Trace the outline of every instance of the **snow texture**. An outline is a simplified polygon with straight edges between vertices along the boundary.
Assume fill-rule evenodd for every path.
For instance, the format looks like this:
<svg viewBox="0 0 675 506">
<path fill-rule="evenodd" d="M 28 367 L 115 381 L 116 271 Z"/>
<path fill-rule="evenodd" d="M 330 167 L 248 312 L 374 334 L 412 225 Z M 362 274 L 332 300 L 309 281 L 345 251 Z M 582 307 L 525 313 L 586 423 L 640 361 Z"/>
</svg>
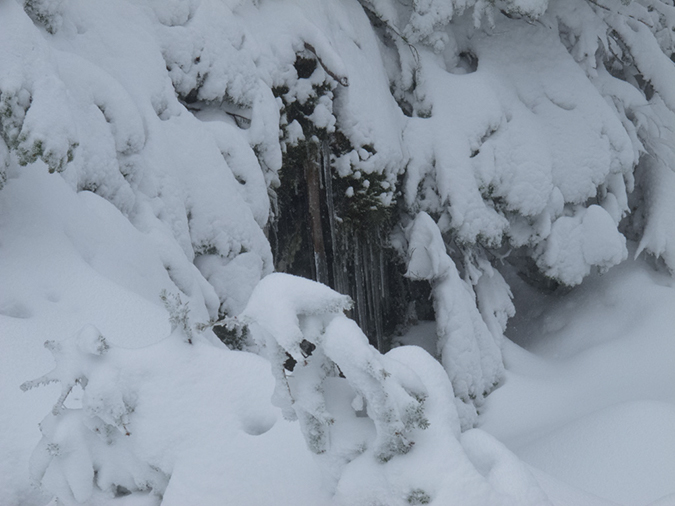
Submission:
<svg viewBox="0 0 675 506">
<path fill-rule="evenodd" d="M 454 404 L 452 387 L 442 367 L 419 347 L 398 348 L 383 356 L 371 346 L 357 325 L 341 313 L 350 306 L 344 297 L 316 282 L 283 274 L 271 274 L 256 287 L 246 308 L 237 319 L 247 326 L 263 355 L 268 359 L 277 383 L 275 401 L 291 418 L 299 420 L 308 448 L 314 453 L 338 504 L 370 504 L 374 501 L 384 501 L 388 504 L 443 504 L 452 498 L 462 497 L 466 504 L 548 504 L 547 498 L 529 472 L 508 450 L 486 433 L 478 430 L 460 440 L 460 419 Z M 297 350 L 302 354 L 291 368 L 288 359 Z"/>
<path fill-rule="evenodd" d="M 548 504 L 537 480 L 507 448 L 475 426 L 487 395 L 504 380 L 505 328 L 514 314 L 508 269 L 526 264 L 525 274 L 572 286 L 627 259 L 626 235 L 675 270 L 673 164 L 675 8 L 670 0 L 498 0 L 423 0 L 408 6 L 392 0 L 227 0 L 120 0 L 0 0 L 0 302 L 2 394 L 0 484 L 1 502 L 41 506 L 56 496 L 61 503 L 170 505 L 249 504 Z M 285 149 L 312 134 L 284 117 L 284 106 L 317 98 L 310 119 L 314 127 L 345 136 L 345 149 L 330 159 L 330 170 L 347 181 L 346 199 L 363 199 L 400 217 L 398 245 L 411 279 L 429 281 L 433 290 L 439 363 L 419 348 L 404 347 L 382 356 L 345 314 L 350 300 L 322 285 L 272 272 L 273 258 L 267 238 Z M 640 409 L 666 421 L 672 417 L 667 405 L 626 405 L 588 419 L 573 430 L 597 441 L 600 427 L 643 422 Z M 225 349 L 208 327 L 222 316 L 251 332 L 253 354 Z M 521 454 L 551 470 L 544 453 L 569 441 L 569 432 L 561 429 Z M 313 75 L 301 79 L 294 66 L 299 57 L 317 61 Z M 44 490 L 31 490 L 27 482 L 28 454 L 37 443 L 30 466 Z M 39 347 L 46 339 L 57 366 L 49 373 L 49 355 Z M 283 422 L 270 399 L 298 424 Z M 576 479 L 568 467 L 558 473 Z"/>
<path fill-rule="evenodd" d="M 477 306 L 476 297 L 473 286 L 461 279 L 453 260 L 447 255 L 439 228 L 428 214 L 420 212 L 408 231 L 409 269 L 405 275 L 413 279 L 426 279 L 432 283 L 438 338 L 438 354 L 452 382 L 455 394 L 463 402 L 459 405 L 464 429 L 470 427 L 476 422 L 476 412 L 473 400 L 479 407 L 483 398 L 501 382 L 504 372 L 499 339 L 504 329 L 493 324 L 491 330 L 483 319 Z M 509 310 L 510 294 L 502 291 L 507 307 L 506 312 L 502 314 L 502 322 Z M 482 309 L 494 319 L 495 313 L 489 309 L 489 304 L 482 303 Z M 492 296 L 499 297 L 499 291 L 494 291 Z"/>
</svg>

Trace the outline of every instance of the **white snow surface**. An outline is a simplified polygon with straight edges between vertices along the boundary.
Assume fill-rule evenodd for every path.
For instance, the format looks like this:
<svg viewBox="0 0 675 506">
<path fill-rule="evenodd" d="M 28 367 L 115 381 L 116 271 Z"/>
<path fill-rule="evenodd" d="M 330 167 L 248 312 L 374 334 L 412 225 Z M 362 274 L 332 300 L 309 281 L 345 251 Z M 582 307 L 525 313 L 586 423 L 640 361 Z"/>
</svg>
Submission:
<svg viewBox="0 0 675 506">
<path fill-rule="evenodd" d="M 530 472 L 498 440 L 481 431 L 459 439 L 459 421 L 449 380 L 441 365 L 419 347 L 401 348 L 384 357 L 375 351 L 354 323 L 341 314 L 345 298 L 319 284 L 285 275 L 271 275 L 258 287 L 276 297 L 261 302 L 269 313 L 244 312 L 243 319 L 291 321 L 282 314 L 300 315 L 303 335 L 316 341 L 318 348 L 307 361 L 308 372 L 322 350 L 344 371 L 347 381 L 333 375 L 324 385 L 326 411 L 334 416 L 333 446 L 341 472 L 335 476 L 336 462 L 325 455 L 312 455 L 299 423 L 284 421 L 272 402 L 276 382 L 269 361 L 250 353 L 231 351 L 216 343 L 208 331 L 188 344 L 178 331 L 172 332 L 157 292 L 175 289 L 150 241 L 126 221 L 117 209 L 95 194 L 74 191 L 58 176 L 38 165 L 27 167 L 9 182 L 0 196 L 2 249 L 0 274 L 4 280 L 0 318 L 3 353 L 1 401 L 12 409 L 2 410 L 0 495 L 6 504 L 43 505 L 56 493 L 64 504 L 137 505 L 221 504 L 225 497 L 239 504 L 369 504 L 375 499 L 403 505 L 418 499 L 440 504 L 460 496 L 468 504 L 549 504 Z M 399 436 L 402 429 L 416 444 L 382 462 L 378 447 Z M 209 318 L 200 299 L 189 298 L 194 324 Z M 300 393 L 305 385 L 300 364 L 292 376 Z M 358 395 L 366 401 L 367 417 L 359 417 Z M 428 428 L 416 413 L 422 397 Z M 49 338 L 56 369 L 42 343 Z M 30 484 L 30 476 L 43 484 L 44 495 Z M 37 387 L 21 393 L 19 385 L 38 377 L 25 387 Z M 40 383 L 60 381 L 61 393 L 51 385 Z M 143 267 L 144 282 L 139 284 L 138 266 Z M 249 307 L 260 300 L 253 294 Z M 320 334 L 322 320 L 329 324 Z"/>
<path fill-rule="evenodd" d="M 43 505 L 50 500 L 29 485 L 28 460 L 41 435 L 36 424 L 47 415 L 42 430 L 65 448 L 90 448 L 92 463 L 106 459 L 99 469 L 99 483 L 131 484 L 124 474 L 135 469 L 142 480 L 144 463 L 150 463 L 166 480 L 162 504 L 221 504 L 224 496 L 243 504 L 357 504 L 388 497 L 392 505 L 425 492 L 437 503 L 463 498 L 464 504 L 547 504 L 541 488 L 553 504 L 602 505 L 602 496 L 616 504 L 645 504 L 672 493 L 674 399 L 672 309 L 675 299 L 671 277 L 655 272 L 641 261 L 629 262 L 575 289 L 562 305 L 553 297 L 541 306 L 533 304 L 525 290 L 512 280 L 522 317 L 513 321 L 514 330 L 523 339 L 539 337 L 533 355 L 506 341 L 507 383 L 487 398 L 482 428 L 457 437 L 459 422 L 451 397 L 452 388 L 442 367 L 420 348 L 398 348 L 385 357 L 409 369 L 395 374 L 428 393 L 424 408 L 431 426 L 415 433 L 415 449 L 382 465 L 368 451 L 348 462 L 336 484 L 326 477 L 326 464 L 308 450 L 298 423 L 285 421 L 271 402 L 275 382 L 268 362 L 249 353 L 231 351 L 200 338 L 191 346 L 170 331 L 167 314 L 154 294 L 173 287 L 151 244 L 102 198 L 87 192 L 75 193 L 59 177 L 38 166 L 25 168 L 1 196 L 2 279 L 6 281 L 1 307 L 3 359 L 0 392 L 3 405 L 12 407 L 2 411 L 0 494 L 6 504 Z M 83 327 L 94 324 L 110 347 L 102 353 L 91 327 L 77 340 L 79 352 L 102 356 L 108 366 L 63 374 L 90 374 L 84 397 L 76 388 L 64 406 L 61 435 L 50 433 L 51 409 L 59 394 L 53 385 L 21 392 L 18 385 L 47 372 L 54 366 L 42 343 L 47 339 L 65 343 Z M 343 308 L 341 297 L 314 283 L 291 279 L 291 283 L 277 282 L 277 303 L 267 301 L 271 318 L 274 309 L 313 316 Z M 92 434 L 79 407 L 100 405 L 97 416 L 113 406 L 118 391 L 125 403 L 131 397 L 134 407 L 116 450 L 83 442 Z M 66 468 L 67 480 L 54 470 L 46 480 L 57 491 L 69 482 L 75 497 L 85 497 L 91 490 L 91 470 L 81 466 Z M 328 381 L 326 407 L 340 414 L 359 407 L 353 392 L 337 377 Z M 335 441 L 373 437 L 368 418 L 353 416 L 336 423 Z M 95 505 L 158 505 L 158 496 L 141 492 L 118 498 L 99 491 L 92 496 Z M 339 326 L 330 332 L 359 334 L 357 327 Z M 209 317 L 195 305 L 194 321 Z M 138 265 L 144 266 L 145 282 L 139 283 Z M 331 499 L 327 484 L 334 483 L 336 495 Z M 78 240 L 74 240 L 71 225 L 77 225 Z M 533 466 L 525 469 L 516 456 Z"/>
<path fill-rule="evenodd" d="M 672 37 L 675 9 L 661 2 L 642 0 L 606 13 L 579 0 L 506 0 L 503 16 L 484 0 L 420 0 L 409 12 L 389 0 L 366 1 L 382 19 L 422 45 L 414 53 L 397 39 L 386 47 L 357 0 L 218 1 L 0 0 L 0 461 L 0 504 L 30 506 L 61 503 L 124 506 L 209 504 L 350 505 L 462 504 L 471 505 L 666 505 L 675 502 L 675 310 L 673 279 L 639 260 L 624 262 L 629 252 L 650 251 L 675 267 L 673 145 L 661 134 L 674 124 L 673 66 L 657 44 Z M 371 183 L 362 173 L 384 176 L 379 202 L 391 204 L 396 180 L 407 166 L 402 197 L 412 223 L 407 236 L 408 276 L 433 283 L 440 340 L 428 347 L 443 365 L 418 347 L 400 347 L 383 356 L 370 347 L 361 330 L 343 314 L 349 299 L 323 286 L 272 272 L 272 255 L 265 234 L 281 163 L 279 102 L 271 88 L 293 82 L 296 100 L 311 90 L 294 75 L 293 62 L 301 52 L 312 52 L 339 87 L 333 104 L 321 102 L 312 119 L 330 132 L 338 123 L 354 149 L 335 162 L 339 175 L 355 179 L 347 195 L 360 195 Z M 545 274 L 578 289 L 536 300 L 511 272 L 499 272 L 478 252 L 462 266 L 450 257 L 443 233 L 462 245 L 523 248 Z M 190 324 L 207 323 L 225 312 L 251 325 L 259 355 L 226 349 L 208 329 L 190 343 L 171 326 L 158 294 L 179 294 L 188 305 Z M 635 63 L 657 93 L 648 100 L 597 62 L 594 55 L 611 47 L 607 27 L 620 34 Z M 636 177 L 649 201 L 635 215 L 644 233 L 637 247 L 618 232 Z M 405 117 L 389 89 L 408 90 L 417 79 L 411 117 Z M 288 353 L 298 362 L 292 374 L 283 368 Z M 473 69 L 459 54 L 471 54 L 479 61 Z M 505 377 L 505 384 L 483 401 L 483 396 Z M 653 35 L 649 24 L 670 30 Z M 482 21 L 490 30 L 470 31 Z M 289 135 L 302 139 L 296 123 Z M 305 340 L 317 347 L 308 355 Z"/>
<path fill-rule="evenodd" d="M 510 320 L 506 335 L 518 341 L 504 340 L 503 351 L 506 369 L 504 384 L 488 396 L 479 418 L 479 427 L 497 438 L 526 463 L 553 505 L 598 506 L 675 505 L 675 368 L 675 284 L 663 266 L 657 268 L 642 258 L 626 262 L 604 274 L 594 273 L 580 286 L 567 293 L 553 294 L 543 297 L 512 273 L 505 275 L 515 294 L 516 316 Z M 432 353 L 435 322 L 424 322 L 399 339 L 402 344 L 422 341 Z M 628 243 L 632 253 L 637 245 Z"/>
<path fill-rule="evenodd" d="M 270 274 L 257 286 L 247 306 L 238 319 L 246 323 L 253 338 L 271 364 L 276 383 L 275 402 L 289 419 L 298 420 L 310 450 L 316 454 L 316 462 L 323 472 L 326 488 L 333 493 L 335 504 L 354 505 L 380 503 L 399 505 L 421 503 L 442 504 L 459 499 L 466 505 L 500 504 L 545 505 L 550 503 L 530 472 L 513 454 L 491 436 L 477 428 L 460 436 L 461 423 L 450 380 L 442 366 L 419 346 L 399 347 L 383 356 L 372 347 L 357 325 L 342 314 L 345 304 L 344 297 L 316 282 L 283 274 Z M 298 359 L 290 372 L 282 365 L 292 354 Z"/>
<path fill-rule="evenodd" d="M 553 295 L 538 303 L 523 283 L 511 278 L 518 315 L 512 321 L 507 335 L 515 336 L 524 349 L 508 340 L 503 350 L 507 370 L 505 384 L 488 397 L 481 427 L 502 441 L 528 464 L 563 482 L 619 505 L 643 506 L 670 495 L 662 504 L 671 504 L 675 493 L 675 367 L 675 286 L 669 274 L 656 271 L 643 260 L 627 262 L 603 275 L 594 274 L 580 287 L 563 297 Z M 559 504 L 585 504 L 580 500 L 566 499 Z M 555 505 L 555 495 L 540 481 Z"/>
<path fill-rule="evenodd" d="M 163 289 L 176 290 L 152 244 L 104 199 L 87 192 L 76 193 L 58 176 L 39 166 L 24 168 L 20 177 L 10 180 L 0 196 L 1 260 L 0 338 L 2 346 L 0 398 L 5 409 L 0 412 L 0 503 L 10 505 L 43 505 L 50 500 L 29 483 L 29 457 L 41 438 L 37 423 L 44 418 L 43 431 L 70 459 L 57 455 L 43 482 L 66 500 L 75 498 L 95 504 L 158 505 L 158 497 L 148 493 L 113 499 L 111 492 L 92 491 L 92 464 L 99 468 L 99 484 L 114 483 L 130 488 L 128 473 L 142 483 L 151 471 L 139 464 L 151 464 L 154 474 L 171 476 L 161 504 L 221 504 L 225 496 L 240 504 L 299 504 L 322 504 L 328 500 L 297 424 L 285 423 L 270 402 L 274 385 L 267 362 L 253 354 L 229 351 L 211 336 L 201 337 L 192 347 L 173 334 L 157 294 Z M 87 377 L 84 393 L 77 385 L 57 416 L 49 413 L 60 394 L 53 384 L 23 392 L 18 387 L 26 380 L 38 378 L 53 368 L 53 361 L 41 344 L 49 338 L 69 350 L 54 373 L 59 380 Z M 109 427 L 124 426 L 130 435 L 119 434 L 116 445 L 106 447 L 91 429 L 103 421 Z M 194 322 L 209 320 L 203 303 L 196 295 L 189 299 Z M 109 348 L 98 357 L 86 336 L 102 334 Z M 37 447 L 33 459 L 33 473 L 46 467 L 44 448 Z M 70 338 L 83 327 L 93 330 L 79 339 Z"/>
</svg>

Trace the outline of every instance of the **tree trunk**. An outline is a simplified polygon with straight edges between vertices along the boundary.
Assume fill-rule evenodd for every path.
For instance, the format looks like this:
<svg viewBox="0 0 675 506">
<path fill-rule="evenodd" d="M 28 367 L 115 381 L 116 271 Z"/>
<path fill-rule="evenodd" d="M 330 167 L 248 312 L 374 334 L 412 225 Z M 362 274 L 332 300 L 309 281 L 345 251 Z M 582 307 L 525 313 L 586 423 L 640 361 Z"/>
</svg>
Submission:
<svg viewBox="0 0 675 506">
<path fill-rule="evenodd" d="M 304 162 L 304 169 L 308 192 L 308 203 L 310 234 L 313 248 L 314 268 L 314 272 L 316 281 L 327 284 L 329 283 L 328 274 L 326 253 L 323 236 L 320 199 L 321 191 L 319 167 L 319 160 L 320 154 L 316 146 L 312 146 L 308 150 L 307 156 Z"/>
</svg>

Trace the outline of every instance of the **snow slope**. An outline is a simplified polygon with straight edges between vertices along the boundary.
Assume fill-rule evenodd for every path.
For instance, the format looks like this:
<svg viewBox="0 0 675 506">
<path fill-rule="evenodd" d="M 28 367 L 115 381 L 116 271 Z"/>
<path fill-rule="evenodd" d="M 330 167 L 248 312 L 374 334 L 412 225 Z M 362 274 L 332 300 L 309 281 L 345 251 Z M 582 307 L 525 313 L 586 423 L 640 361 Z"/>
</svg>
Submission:
<svg viewBox="0 0 675 506">
<path fill-rule="evenodd" d="M 24 392 L 18 388 L 24 381 L 36 378 L 53 368 L 53 360 L 42 344 L 47 340 L 64 341 L 86 324 L 94 324 L 106 338 L 119 363 L 125 364 L 123 377 L 109 376 L 111 388 L 131 387 L 140 400 L 130 428 L 129 445 L 134 455 L 117 462 L 118 473 L 129 467 L 132 458 L 147 459 L 164 469 L 171 469 L 172 476 L 162 504 L 221 504 L 224 496 L 239 504 L 296 504 L 319 505 L 326 500 L 321 481 L 297 424 L 286 423 L 270 402 L 274 385 L 267 362 L 255 355 L 229 351 L 212 336 L 190 347 L 179 340 L 171 342 L 168 316 L 159 299 L 160 290 L 174 287 L 152 245 L 109 202 L 89 192 L 75 193 L 61 178 L 39 166 L 25 168 L 20 176 L 9 181 L 0 196 L 0 338 L 0 458 L 0 505 L 45 505 L 49 500 L 29 483 L 29 457 L 41 438 L 38 424 L 50 411 L 59 391 L 54 384 Z M 158 504 L 158 497 L 133 495 L 126 504 Z M 95 504 L 125 504 L 125 500 L 94 496 Z M 82 390 L 74 391 L 65 407 L 78 408 Z M 206 320 L 209 316 L 195 303 L 194 321 Z M 71 441 L 64 440 L 65 455 L 78 449 Z M 95 460 L 96 447 L 90 446 Z"/>
<path fill-rule="evenodd" d="M 508 341 L 504 350 L 507 373 L 507 383 L 487 399 L 482 427 L 502 441 L 526 462 L 564 482 L 621 505 L 642 506 L 675 492 L 675 286 L 671 277 L 655 270 L 641 258 L 614 268 L 604 275 L 592 275 L 585 284 L 564 295 L 552 295 L 538 303 L 531 291 L 514 277 L 509 280 L 515 289 L 517 314 L 506 333 L 526 349 Z M 662 504 L 675 503 L 674 496 Z"/>
<path fill-rule="evenodd" d="M 168 313 L 160 306 L 159 291 L 173 286 L 154 249 L 112 204 L 89 192 L 75 192 L 58 176 L 37 165 L 24 168 L 0 194 L 0 275 L 3 281 L 0 303 L 1 355 L 0 387 L 0 417 L 0 498 L 7 505 L 42 505 L 49 500 L 29 485 L 28 460 L 41 435 L 36 424 L 49 412 L 59 391 L 52 385 L 22 393 L 18 385 L 50 370 L 53 361 L 41 345 L 46 339 L 65 340 L 89 322 L 97 326 L 137 380 L 137 395 L 147 402 L 138 405 L 130 435 L 134 455 L 173 471 L 163 499 L 166 504 L 185 504 L 186 498 L 208 504 L 228 496 L 243 504 L 328 504 L 323 478 L 305 444 L 299 425 L 285 422 L 270 402 L 274 387 L 268 364 L 260 358 L 197 342 L 193 347 L 169 339 Z M 517 314 L 508 333 L 529 351 L 506 340 L 507 383 L 487 398 L 482 426 L 534 468 L 533 473 L 554 504 L 596 505 L 609 504 L 588 494 L 593 494 L 622 505 L 645 505 L 675 491 L 675 441 L 671 433 L 675 422 L 675 345 L 673 340 L 675 295 L 672 279 L 639 260 L 627 262 L 569 292 L 537 299 L 514 276 L 507 276 L 514 289 Z M 157 504 L 157 497 L 134 494 L 127 499 L 100 498 L 96 504 Z M 474 432 L 464 443 L 473 461 L 480 463 L 481 436 Z M 78 392 L 68 407 L 78 406 Z M 194 319 L 208 318 L 197 310 Z"/>
<path fill-rule="evenodd" d="M 8 182 L 0 197 L 0 276 L 4 281 L 0 308 L 0 341 L 3 351 L 0 373 L 0 404 L 7 407 L 0 418 L 0 498 L 3 505 L 39 506 L 51 500 L 30 485 L 30 477 L 66 503 L 121 506 L 221 505 L 224 500 L 243 505 L 274 504 L 286 505 L 367 504 L 382 500 L 391 505 L 431 502 L 438 504 L 460 498 L 468 505 L 549 505 L 527 468 L 485 431 L 473 430 L 461 435 L 450 382 L 441 366 L 420 348 L 399 348 L 384 357 L 371 347 L 357 325 L 342 314 L 342 305 L 330 302 L 346 298 L 315 282 L 282 274 L 270 275 L 251 298 L 254 307 L 263 296 L 258 311 L 249 310 L 242 316 L 259 322 L 271 318 L 270 333 L 279 334 L 298 325 L 319 347 L 311 358 L 300 355 L 291 382 L 299 407 L 313 410 L 314 396 L 303 382 L 322 348 L 334 359 L 367 406 L 355 407 L 354 392 L 339 376 L 331 376 L 326 383 L 326 406 L 336 417 L 334 437 L 342 474 L 330 475 L 332 454 L 313 456 L 302 423 L 285 422 L 274 404 L 274 377 L 268 361 L 254 354 L 226 349 L 209 331 L 195 337 L 191 345 L 169 326 L 169 314 L 160 305 L 159 291 L 173 286 L 153 246 L 106 200 L 90 192 L 74 192 L 58 174 L 49 174 L 41 164 L 27 167 Z M 378 440 L 401 437 L 399 425 L 416 438 L 400 455 L 377 456 Z M 361 436 L 343 428 L 363 425 L 366 438 L 355 455 L 341 455 L 342 443 Z M 319 335 L 324 308 L 317 294 L 327 297 L 336 319 Z M 405 422 L 416 413 L 408 408 L 424 402 L 429 421 Z M 192 322 L 206 321 L 208 314 L 197 305 Z M 61 382 L 62 398 L 55 386 L 42 384 L 54 380 Z M 22 393 L 19 386 L 37 377 L 25 386 L 40 386 Z M 399 408 L 403 423 L 389 418 Z"/>
<path fill-rule="evenodd" d="M 595 265 L 606 267 L 624 259 L 624 242 L 616 230 L 639 146 L 634 125 L 622 127 L 547 26 L 524 26 L 503 36 L 475 37 L 471 46 L 483 62 L 473 75 L 455 75 L 424 49 L 428 98 L 436 107 L 436 116 L 404 119 L 393 103 L 384 66 L 395 61 L 370 31 L 369 20 L 356 1 L 222 2 L 186 2 L 26 1 L 0 1 L 0 117 L 0 350 L 0 503 L 38 505 L 50 500 L 29 486 L 28 462 L 34 447 L 33 474 L 66 501 L 155 505 L 160 498 L 143 490 L 149 482 L 166 504 L 294 504 L 322 505 L 329 495 L 299 425 L 285 423 L 269 401 L 275 384 L 264 359 L 227 350 L 208 331 L 191 346 L 172 333 L 158 294 L 180 290 L 190 305 L 192 322 L 205 322 L 222 312 L 238 314 L 260 279 L 272 270 L 271 250 L 263 232 L 271 210 L 268 195 L 280 168 L 279 105 L 271 89 L 284 82 L 299 84 L 287 98 L 307 87 L 290 74 L 297 54 L 309 50 L 346 90 L 338 98 L 339 110 L 317 109 L 317 126 L 339 121 L 355 148 L 342 159 L 388 180 L 382 199 L 389 203 L 402 158 L 454 160 L 444 140 L 405 154 L 399 136 L 405 124 L 411 146 L 431 128 L 441 132 L 446 116 L 469 118 L 448 95 L 460 88 L 475 96 L 474 80 L 505 83 L 510 65 L 495 50 L 504 43 L 523 58 L 513 85 L 484 94 L 504 94 L 517 110 L 503 110 L 498 100 L 458 149 L 465 163 L 457 173 L 439 172 L 438 188 L 461 211 L 463 180 L 476 200 L 460 216 L 445 217 L 446 224 L 481 223 L 497 243 L 505 225 L 486 199 L 492 182 L 500 182 L 493 196 L 527 217 L 546 212 L 549 201 L 558 211 L 543 215 L 543 234 L 552 238 L 538 266 L 574 285 Z M 508 382 L 485 406 L 485 425 L 528 462 L 565 482 L 627 504 L 647 502 L 671 492 L 673 441 L 667 432 L 673 421 L 671 287 L 635 263 L 562 297 L 534 304 L 521 287 L 516 336 L 542 358 L 535 358 L 506 343 Z M 547 503 L 525 467 L 505 448 L 480 429 L 457 436 L 430 416 L 432 429 L 419 435 L 417 450 L 374 472 L 368 451 L 353 459 L 337 490 L 344 503 L 384 501 L 390 504 L 448 498 L 491 504 Z M 490 266 L 474 283 L 477 296 L 504 317 L 487 329 L 473 304 L 473 289 L 451 268 L 428 278 L 448 281 L 439 290 L 450 309 L 468 307 L 447 316 L 447 331 L 469 312 L 468 336 L 478 325 L 484 344 L 509 314 L 508 288 Z M 544 174 L 541 199 L 531 203 L 520 179 L 532 183 L 533 174 L 509 171 L 523 167 L 520 159 L 509 160 L 504 177 L 489 162 L 495 152 L 514 152 L 512 137 L 528 138 L 532 113 L 546 125 L 573 125 L 564 132 L 542 130 L 542 135 L 566 141 L 542 158 L 553 179 Z M 53 385 L 23 393 L 18 386 L 50 370 L 52 360 L 41 344 L 52 339 L 51 350 L 82 355 L 82 367 L 95 364 L 84 391 L 76 389 L 63 406 Z M 541 36 L 542 60 L 565 62 L 570 89 L 583 81 L 593 103 L 567 101 L 567 89 L 531 86 L 538 72 L 525 79 L 533 53 L 518 50 L 522 34 Z M 647 180 L 661 189 L 647 216 L 653 224 L 641 246 L 669 257 L 669 169 L 664 165 Z M 451 391 L 444 374 L 432 374 L 429 356 L 400 348 L 393 355 L 439 391 Z M 455 394 L 480 395 L 502 375 L 500 351 L 467 354 L 488 364 L 483 383 Z M 555 169 L 554 162 L 569 154 L 572 168 L 602 152 L 580 194 L 572 183 L 585 183 L 580 174 Z M 121 414 L 104 428 L 121 427 L 107 450 L 90 424 L 118 408 Z M 105 338 L 105 352 L 90 353 L 77 337 L 84 325 L 94 325 Z M 539 473 L 543 485 L 563 505 L 578 493 Z M 337 343 L 344 333 L 366 346 L 354 323 L 343 319 L 330 336 Z M 584 203 L 601 184 L 600 202 L 562 217 L 563 205 Z M 427 223 L 446 262 L 450 261 L 438 227 L 429 216 Z M 447 407 L 429 392 L 428 412 L 440 418 Z M 508 304 L 495 305 L 483 295 L 499 285 Z M 512 112 L 515 125 L 497 135 L 492 126 Z M 576 125 L 592 124 L 602 143 L 585 145 L 594 138 Z M 510 93 L 536 99 L 526 112 Z M 524 245 L 541 223 L 525 223 Z M 357 357 L 378 362 L 381 356 L 370 349 Z M 203 110 L 184 108 L 194 93 Z M 333 357 L 351 358 L 334 342 Z M 466 232 L 472 241 L 482 234 L 479 226 Z M 643 27 L 629 42 L 650 36 Z M 672 115 L 664 105 L 662 122 L 667 125 Z M 424 477 L 426 490 L 410 488 Z M 351 417 L 353 403 L 340 407 Z M 638 65 L 649 68 L 641 53 Z"/>
</svg>

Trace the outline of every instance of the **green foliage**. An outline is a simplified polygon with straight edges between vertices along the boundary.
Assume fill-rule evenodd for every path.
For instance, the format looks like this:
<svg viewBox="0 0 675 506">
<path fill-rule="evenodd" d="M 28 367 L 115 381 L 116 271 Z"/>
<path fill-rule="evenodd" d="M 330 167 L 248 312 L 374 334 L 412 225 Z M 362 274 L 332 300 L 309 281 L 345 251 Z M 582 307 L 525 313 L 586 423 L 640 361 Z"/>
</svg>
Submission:
<svg viewBox="0 0 675 506">
<path fill-rule="evenodd" d="M 333 174 L 333 188 L 336 206 L 336 212 L 343 221 L 345 225 L 351 228 L 360 229 L 375 227 L 387 222 L 393 212 L 393 205 L 387 205 L 385 198 L 387 194 L 392 191 L 391 185 L 384 174 L 374 172 L 369 174 L 356 170 L 351 174 L 344 177 Z"/>
<path fill-rule="evenodd" d="M 18 91 L 4 91 L 0 90 L 0 134 L 10 150 L 15 150 L 19 143 L 19 138 L 27 110 L 31 102 L 31 94 L 26 90 L 23 89 Z"/>
<path fill-rule="evenodd" d="M 427 396 L 411 393 L 409 394 L 418 402 L 411 403 L 406 407 L 405 414 L 403 418 L 406 430 L 411 430 L 414 428 L 418 428 L 424 430 L 428 428 L 430 424 L 424 413 L 424 404 Z"/>
<path fill-rule="evenodd" d="M 25 166 L 40 159 L 47 164 L 50 173 L 61 172 L 65 169 L 66 165 L 74 159 L 74 152 L 79 144 L 75 142 L 70 143 L 65 157 L 50 149 L 46 149 L 42 139 L 38 138 L 31 141 L 28 135 L 22 132 L 18 139 L 19 143 L 15 150 L 20 165 Z"/>
<path fill-rule="evenodd" d="M 249 347 L 250 335 L 249 330 L 247 325 L 231 325 L 226 322 L 224 325 L 214 325 L 213 330 L 215 334 L 229 349 L 237 351 L 244 351 Z"/>
<path fill-rule="evenodd" d="M 9 163 L 8 155 L 9 153 L 5 144 L 0 137 L 0 190 L 2 190 L 7 180 L 7 170 Z"/>
<path fill-rule="evenodd" d="M 35 162 L 40 159 L 47 165 L 50 173 L 61 172 L 66 168 L 67 164 L 73 161 L 75 152 L 79 144 L 74 141 L 68 141 L 68 146 L 65 154 L 46 143 L 42 136 L 36 134 L 26 127 L 24 122 L 27 113 L 32 103 L 32 95 L 27 89 L 22 89 L 12 92 L 8 91 L 0 92 L 0 136 L 4 141 L 9 149 L 15 153 L 21 166 L 25 166 Z"/>
<path fill-rule="evenodd" d="M 330 153 L 329 163 L 332 167 L 336 160 L 353 152 L 359 151 L 369 157 L 377 153 L 373 145 L 354 146 L 336 123 L 334 130 L 314 123 L 312 115 L 320 103 L 329 104 L 331 109 L 337 83 L 329 76 L 324 73 L 322 80 L 317 79 L 316 72 L 323 72 L 315 58 L 298 55 L 294 66 L 298 79 L 312 79 L 312 93 L 302 101 L 297 99 L 292 88 L 287 85 L 273 87 L 273 95 L 282 99 L 281 117 L 282 145 L 284 149 L 283 163 L 281 173 L 280 207 L 285 208 L 284 204 L 289 200 L 289 194 L 298 196 L 303 190 L 298 186 L 304 179 L 303 166 L 308 161 L 319 161 L 324 154 L 321 149 L 322 143 L 327 143 Z M 391 212 L 391 199 L 386 197 L 394 190 L 384 174 L 363 172 L 353 165 L 348 176 L 340 177 L 332 170 L 332 184 L 337 216 L 349 227 L 362 228 L 364 224 L 377 225 L 386 221 Z M 289 134 L 289 127 L 295 120 L 302 129 L 303 139 L 292 139 Z M 286 185 L 287 191 L 283 190 Z"/>
<path fill-rule="evenodd" d="M 424 413 L 424 403 L 425 397 L 414 393 L 408 392 L 413 400 L 405 406 L 404 411 L 400 419 L 403 424 L 403 429 L 388 435 L 385 446 L 375 455 L 379 462 L 384 464 L 397 455 L 403 455 L 408 453 L 414 446 L 414 441 L 408 438 L 408 434 L 415 429 L 426 430 L 430 424 Z M 388 423 L 392 422 L 397 416 L 392 410 L 385 415 L 384 420 Z"/>
<path fill-rule="evenodd" d="M 334 423 L 334 419 L 330 418 L 322 420 L 310 413 L 305 413 L 303 417 L 304 421 L 306 438 L 309 449 L 316 454 L 324 454 L 328 450 L 329 444 L 329 438 L 327 428 Z"/>
<path fill-rule="evenodd" d="M 192 344 L 193 336 L 193 331 L 189 319 L 189 313 L 190 311 L 188 303 L 181 300 L 180 295 L 171 293 L 166 290 L 162 290 L 160 294 L 160 298 L 169 314 L 169 320 L 171 324 L 171 330 L 172 332 L 179 328 L 181 329 L 185 337 L 187 343 Z"/>
<path fill-rule="evenodd" d="M 417 505 L 428 504 L 431 502 L 431 498 L 424 490 L 420 489 L 413 489 L 409 494 L 407 498 L 408 503 L 412 505 Z"/>
<path fill-rule="evenodd" d="M 24 10 L 29 17 L 37 24 L 43 26 L 48 33 L 55 34 L 62 25 L 61 7 L 64 0 L 24 0 Z"/>
</svg>

